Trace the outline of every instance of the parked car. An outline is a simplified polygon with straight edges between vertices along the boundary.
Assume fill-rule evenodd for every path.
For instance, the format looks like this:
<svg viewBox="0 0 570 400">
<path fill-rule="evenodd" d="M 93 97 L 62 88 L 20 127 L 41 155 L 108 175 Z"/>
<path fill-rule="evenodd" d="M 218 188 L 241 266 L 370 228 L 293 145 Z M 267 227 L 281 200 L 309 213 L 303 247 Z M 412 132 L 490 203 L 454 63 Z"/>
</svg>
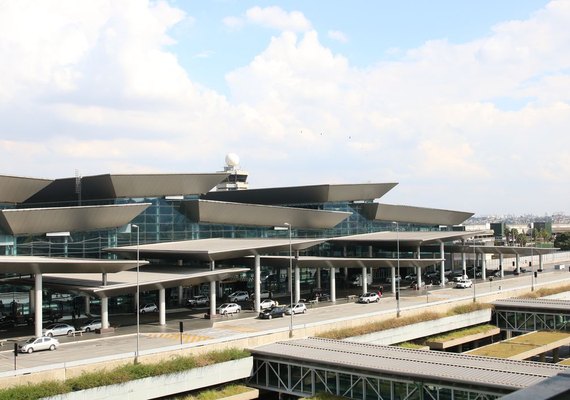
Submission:
<svg viewBox="0 0 570 400">
<path fill-rule="evenodd" d="M 396 277 L 395 275 L 395 282 L 397 282 L 401 281 L 401 276 L 397 275 Z M 387 277 L 386 280 L 387 283 L 392 283 L 392 279 L 391 277 Z"/>
<path fill-rule="evenodd" d="M 19 351 L 23 353 L 27 353 L 31 354 L 35 351 L 45 350 L 49 350 L 51 351 L 56 350 L 59 346 L 59 341 L 53 337 L 49 337 L 45 336 L 46 337 L 33 337 L 29 339 L 23 344 L 18 346 Z"/>
<path fill-rule="evenodd" d="M 282 307 L 272 307 L 274 308 L 269 308 L 262 310 L 259 314 L 259 318 L 262 319 L 270 319 L 279 317 L 283 317 L 285 313 L 285 309 Z"/>
<path fill-rule="evenodd" d="M 278 303 L 274 300 L 270 299 L 265 299 L 260 302 L 260 309 L 263 310 L 272 308 L 276 306 L 277 306 Z"/>
<path fill-rule="evenodd" d="M 293 306 L 289 305 L 285 308 L 285 314 L 290 315 L 292 314 L 290 313 L 297 314 L 302 313 L 306 313 L 307 309 L 305 304 L 301 302 L 294 304 Z"/>
<path fill-rule="evenodd" d="M 191 307 L 200 306 L 205 306 L 209 305 L 209 299 L 207 296 L 203 295 L 196 295 L 198 296 L 194 296 L 191 298 L 186 300 L 186 305 Z"/>
<path fill-rule="evenodd" d="M 249 300 L 250 297 L 248 292 L 246 291 L 238 291 L 234 292 L 228 296 L 228 299 L 230 302 L 245 301 Z"/>
<path fill-rule="evenodd" d="M 141 308 L 140 309 L 140 313 L 142 314 L 150 312 L 157 312 L 159 311 L 157 306 L 153 303 L 148 303 L 150 304 L 147 304 Z"/>
<path fill-rule="evenodd" d="M 261 291 L 260 294 L 260 299 L 272 298 L 272 293 L 269 291 Z M 255 299 L 255 293 L 253 293 L 251 297 L 253 299 Z"/>
<path fill-rule="evenodd" d="M 102 323 L 100 319 L 94 319 L 88 321 L 80 327 L 81 332 L 82 331 L 89 332 L 97 330 L 102 328 Z"/>
<path fill-rule="evenodd" d="M 70 335 L 75 332 L 75 328 L 70 325 L 62 323 L 56 323 L 54 324 L 49 324 L 46 328 L 42 329 L 42 336 L 47 336 L 49 337 L 65 335 Z"/>
<path fill-rule="evenodd" d="M 412 289 L 417 290 L 421 289 L 421 288 L 425 287 L 426 284 L 424 280 L 423 282 L 422 280 L 421 285 L 420 284 L 419 286 L 417 281 L 413 281 L 410 285 L 409 287 Z"/>
<path fill-rule="evenodd" d="M 469 279 L 462 279 L 458 281 L 457 280 L 455 287 L 458 288 L 468 288 L 472 287 L 472 281 Z"/>
<path fill-rule="evenodd" d="M 224 303 L 219 306 L 217 310 L 218 314 L 223 315 L 232 314 L 241 312 L 241 306 L 235 303 Z"/>
<path fill-rule="evenodd" d="M 360 303 L 362 303 L 379 302 L 380 298 L 377 292 L 368 292 L 359 296 L 358 301 Z"/>
</svg>

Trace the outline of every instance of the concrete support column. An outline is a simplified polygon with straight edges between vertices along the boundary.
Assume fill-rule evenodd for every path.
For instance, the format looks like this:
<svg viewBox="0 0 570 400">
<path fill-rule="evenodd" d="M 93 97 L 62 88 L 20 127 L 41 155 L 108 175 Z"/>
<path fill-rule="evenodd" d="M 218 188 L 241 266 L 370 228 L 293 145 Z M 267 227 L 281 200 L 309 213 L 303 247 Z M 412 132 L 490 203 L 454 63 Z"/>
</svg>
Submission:
<svg viewBox="0 0 570 400">
<path fill-rule="evenodd" d="M 296 262 L 295 261 L 294 269 L 294 273 L 295 293 L 295 297 L 294 295 L 295 302 L 299 302 L 300 300 L 300 269 Z"/>
<path fill-rule="evenodd" d="M 33 287 L 32 289 L 30 289 L 28 294 L 29 296 L 29 307 L 30 313 L 34 313 L 35 311 L 35 291 Z"/>
<path fill-rule="evenodd" d="M 178 286 L 178 305 L 183 305 L 184 291 L 184 287 L 182 286 Z"/>
<path fill-rule="evenodd" d="M 214 281 L 210 282 L 209 292 L 210 291 L 209 295 L 210 299 L 210 317 L 213 318 L 216 314 L 216 283 L 217 282 Z M 211 261 L 210 264 L 210 270 L 213 271 L 215 270 L 215 261 Z"/>
<path fill-rule="evenodd" d="M 43 290 L 42 283 L 42 273 L 35 273 L 34 296 L 35 300 L 34 302 L 35 306 L 34 310 L 35 326 L 35 337 L 42 337 L 42 319 L 43 321 L 42 312 L 42 307 L 43 303 L 42 294 Z"/>
<path fill-rule="evenodd" d="M 86 315 L 90 314 L 90 296 L 84 296 L 84 303 L 85 313 Z"/>
<path fill-rule="evenodd" d="M 166 325 L 166 307 L 165 294 L 165 290 L 166 289 L 163 288 L 159 289 L 159 306 L 158 304 L 159 310 L 159 323 L 162 327 L 162 325 Z"/>
<path fill-rule="evenodd" d="M 445 255 L 444 250 L 445 250 L 443 242 L 440 242 L 440 256 L 442 260 L 440 264 L 440 286 L 445 286 Z"/>
<path fill-rule="evenodd" d="M 336 276 L 336 271 L 334 267 L 330 267 L 330 298 L 332 302 L 336 302 L 336 279 L 335 274 Z"/>
<path fill-rule="evenodd" d="M 391 267 L 391 292 L 394 294 L 396 294 L 396 269 L 395 267 Z"/>
<path fill-rule="evenodd" d="M 366 293 L 368 291 L 367 289 L 368 285 L 367 278 L 367 269 L 366 267 L 362 267 L 362 281 L 361 279 L 362 287 L 362 293 Z"/>
<path fill-rule="evenodd" d="M 108 298 L 106 297 L 101 297 L 100 301 L 101 309 L 101 315 L 102 329 L 108 329 L 109 327 L 108 306 Z M 139 312 L 138 308 L 136 312 Z"/>
<path fill-rule="evenodd" d="M 553 363 L 558 363 L 560 361 L 559 352 L 559 348 L 556 348 L 552 350 Z"/>
<path fill-rule="evenodd" d="M 421 248 L 418 244 L 416 252 L 417 258 L 417 259 L 421 259 Z"/>
<path fill-rule="evenodd" d="M 504 262 L 504 258 L 503 254 L 501 254 L 499 255 L 500 269 L 500 277 L 503 278 L 504 278 L 504 271 L 505 267 Z"/>
<path fill-rule="evenodd" d="M 520 255 L 518 254 L 516 254 L 515 262 L 516 272 L 520 274 Z"/>
<path fill-rule="evenodd" d="M 321 288 L 322 287 L 321 276 L 321 272 L 320 268 L 316 268 L 316 284 L 317 288 Z"/>
<path fill-rule="evenodd" d="M 482 276 L 482 280 L 486 280 L 486 254 L 482 253 L 481 256 L 481 262 Z"/>
<path fill-rule="evenodd" d="M 421 288 L 422 280 L 422 271 L 420 266 L 416 267 L 417 283 L 417 288 L 419 289 Z"/>
<path fill-rule="evenodd" d="M 108 297 L 101 297 L 100 301 L 101 315 L 101 319 L 102 325 L 101 329 L 109 329 L 108 306 Z M 139 295 L 136 295 L 135 304 L 135 311 L 138 315 L 140 308 L 140 303 L 139 305 L 140 300 Z M 102 273 L 102 286 L 107 286 L 107 273 Z"/>
<path fill-rule="evenodd" d="M 260 284 L 261 286 L 260 275 L 260 255 L 256 253 L 254 260 L 254 310 L 259 313 L 260 311 L 260 299 L 261 291 Z"/>
<path fill-rule="evenodd" d="M 543 254 L 539 254 L 539 270 L 543 270 Z"/>
<path fill-rule="evenodd" d="M 346 267 L 344 267 L 343 270 L 344 277 L 345 279 L 348 278 L 348 268 Z"/>
<path fill-rule="evenodd" d="M 545 353 L 541 353 L 539 356 L 539 361 L 543 363 L 546 362 L 546 355 Z"/>
<path fill-rule="evenodd" d="M 463 275 L 466 275 L 466 256 L 465 252 L 463 252 L 461 253 L 462 269 Z"/>
</svg>

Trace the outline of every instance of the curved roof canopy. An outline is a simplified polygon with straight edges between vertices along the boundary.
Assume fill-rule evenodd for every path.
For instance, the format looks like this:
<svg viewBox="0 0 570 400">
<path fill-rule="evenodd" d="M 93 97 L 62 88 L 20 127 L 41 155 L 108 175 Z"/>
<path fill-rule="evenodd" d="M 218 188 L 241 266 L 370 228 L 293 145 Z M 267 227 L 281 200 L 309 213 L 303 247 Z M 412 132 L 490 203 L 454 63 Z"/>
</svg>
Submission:
<svg viewBox="0 0 570 400">
<path fill-rule="evenodd" d="M 113 273 L 130 269 L 136 268 L 137 262 L 130 260 L 112 260 L 90 259 L 59 258 L 32 256 L 0 256 L 0 273 L 26 274 L 49 273 L 101 273 L 105 272 L 109 273 Z M 139 265 L 144 265 L 149 262 L 140 260 Z"/>
<path fill-rule="evenodd" d="M 418 207 L 401 205 L 392 205 L 376 203 L 362 204 L 362 214 L 367 218 L 371 220 L 392 221 L 398 221 L 417 224 L 438 225 L 457 225 L 462 223 L 475 214 L 474 213 L 439 209 Z"/>
<path fill-rule="evenodd" d="M 75 291 L 99 297 L 113 297 L 119 295 L 137 293 L 137 271 L 123 271 L 108 277 L 107 285 L 101 285 L 101 275 L 43 275 L 44 286 L 48 286 Z M 139 274 L 138 285 L 141 291 L 147 291 L 170 288 L 181 286 L 190 286 L 202 283 L 227 279 L 243 272 L 250 271 L 246 268 L 235 268 L 217 269 L 213 271 L 182 268 L 161 268 L 155 271 L 144 267 Z"/>
<path fill-rule="evenodd" d="M 208 200 L 212 200 L 241 203 L 273 205 L 298 204 L 310 204 L 331 202 L 371 200 L 382 197 L 390 190 L 398 184 L 396 183 L 376 183 L 372 184 L 352 184 L 332 185 L 326 184 L 320 185 L 285 187 L 257 189 L 238 190 L 234 191 L 218 191 L 208 193 L 201 198 Z"/>
<path fill-rule="evenodd" d="M 80 177 L 81 198 L 83 201 L 122 198 L 133 198 L 156 197 L 174 195 L 197 195 L 206 193 L 227 177 L 229 173 L 223 172 L 217 173 L 195 174 L 107 174 L 94 176 Z M 56 180 L 27 200 L 26 203 L 48 203 L 77 202 L 79 197 L 77 190 L 77 178 L 66 178 Z"/>
<path fill-rule="evenodd" d="M 199 223 L 209 223 L 233 225 L 264 226 L 268 227 L 283 225 L 283 221 L 287 221 L 296 228 L 317 229 L 332 228 L 351 215 L 351 212 L 327 211 L 288 207 L 268 206 L 264 205 L 236 203 L 202 200 L 186 201 L 181 204 L 181 210 L 191 221 Z"/>
<path fill-rule="evenodd" d="M 528 247 L 506 246 L 492 246 L 454 245 L 446 247 L 448 251 L 458 253 L 473 253 L 473 252 L 481 254 L 511 255 L 528 256 L 554 253 L 560 249 L 556 248 L 548 248 Z"/>
<path fill-rule="evenodd" d="M 351 268 L 359 268 L 363 267 L 374 268 L 386 268 L 397 267 L 399 262 L 400 267 L 417 267 L 424 268 L 439 263 L 443 260 L 438 258 L 432 259 L 420 259 L 402 258 L 398 259 L 372 258 L 354 258 L 305 256 L 300 256 L 293 261 L 300 267 L 317 268 L 342 268 L 346 267 Z M 263 266 L 285 267 L 289 265 L 289 257 L 285 256 L 261 256 Z M 245 265 L 252 265 L 254 261 L 252 257 L 243 259 Z"/>
<path fill-rule="evenodd" d="M 16 204 L 24 202 L 27 199 L 50 184 L 53 180 L 32 178 L 8 176 L 0 176 L 0 203 L 12 203 Z"/>
<path fill-rule="evenodd" d="M 340 237 L 329 239 L 333 242 L 348 243 L 364 243 L 369 244 L 390 242 L 393 243 L 399 242 L 404 245 L 411 246 L 415 246 L 445 242 L 456 240 L 492 235 L 489 231 L 483 230 L 478 231 L 417 231 L 412 232 L 408 231 L 403 232 L 391 231 L 387 231 L 363 234 Z"/>
<path fill-rule="evenodd" d="M 42 234 L 54 232 L 86 231 L 113 228 L 125 225 L 151 205 L 148 203 L 141 203 L 139 204 L 130 204 L 87 206 L 42 208 L 10 209 L 0 210 L 0 228 L 12 235 L 37 234 Z"/>
<path fill-rule="evenodd" d="M 194 240 L 138 245 L 139 254 L 145 258 L 187 260 L 213 261 L 237 258 L 252 255 L 289 251 L 289 245 L 294 251 L 306 249 L 324 242 L 328 239 L 291 239 L 291 243 L 288 239 L 236 239 L 215 238 L 211 239 Z M 137 246 L 124 246 L 126 247 L 108 248 L 103 250 L 131 258 L 136 255 Z"/>
</svg>

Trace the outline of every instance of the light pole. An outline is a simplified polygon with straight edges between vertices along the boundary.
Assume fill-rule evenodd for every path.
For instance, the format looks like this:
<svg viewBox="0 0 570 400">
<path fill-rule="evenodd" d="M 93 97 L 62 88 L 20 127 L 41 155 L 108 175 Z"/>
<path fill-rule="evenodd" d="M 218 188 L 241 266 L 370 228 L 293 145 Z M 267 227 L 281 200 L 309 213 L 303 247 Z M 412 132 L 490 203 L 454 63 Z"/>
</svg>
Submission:
<svg viewBox="0 0 570 400">
<path fill-rule="evenodd" d="M 136 348 L 135 363 L 139 362 L 138 361 L 139 355 L 139 347 L 140 325 L 140 297 L 139 274 L 139 242 L 140 230 L 138 225 L 132 224 L 131 227 L 136 228 L 137 232 L 137 237 L 136 260 L 137 260 L 136 267 L 136 330 Z"/>
<path fill-rule="evenodd" d="M 474 261 L 473 268 L 473 275 L 474 273 L 473 280 L 473 302 L 476 302 L 476 279 L 477 269 L 476 260 L 475 243 L 473 246 Z"/>
<path fill-rule="evenodd" d="M 289 223 L 285 222 L 284 225 L 287 226 L 289 235 L 289 275 L 291 279 L 290 302 L 290 315 L 289 334 L 289 338 L 293 337 L 293 280 L 292 257 L 292 228 Z"/>
<path fill-rule="evenodd" d="M 534 287 L 535 279 L 534 273 L 533 256 L 533 249 L 531 246 L 531 258 L 530 262 L 531 270 L 531 291 L 534 291 Z"/>
<path fill-rule="evenodd" d="M 395 278 L 396 280 L 396 291 L 397 311 L 397 317 L 400 317 L 400 282 L 401 278 L 400 273 L 400 254 L 399 231 L 399 224 L 396 220 L 391 224 L 395 224 L 396 228 L 397 246 L 397 274 Z"/>
</svg>

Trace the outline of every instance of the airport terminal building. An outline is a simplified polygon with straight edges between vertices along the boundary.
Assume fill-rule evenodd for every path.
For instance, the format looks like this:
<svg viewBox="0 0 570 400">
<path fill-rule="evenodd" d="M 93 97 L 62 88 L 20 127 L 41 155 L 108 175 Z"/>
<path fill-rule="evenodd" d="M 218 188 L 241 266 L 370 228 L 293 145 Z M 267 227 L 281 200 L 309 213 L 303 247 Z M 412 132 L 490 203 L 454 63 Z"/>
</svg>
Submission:
<svg viewBox="0 0 570 400">
<path fill-rule="evenodd" d="M 435 283 L 444 284 L 444 269 L 466 268 L 465 253 L 490 254 L 510 254 L 517 258 L 527 250 L 493 248 L 491 231 L 464 231 L 461 224 L 473 214 L 469 212 L 386 204 L 381 203 L 382 196 L 396 187 L 396 183 L 334 184 L 256 189 L 247 189 L 247 173 L 240 170 L 235 157 L 228 156 L 224 171 L 198 174 L 109 174 L 51 180 L 0 175 L 0 260 L 4 314 L 30 314 L 38 322 L 60 294 L 67 294 L 65 308 L 101 314 L 104 329 L 108 328 L 108 313 L 137 311 L 136 293 L 159 305 L 160 323 L 164 324 L 166 307 L 198 293 L 208 294 L 211 318 L 216 314 L 216 302 L 235 290 L 247 290 L 255 295 L 253 307 L 259 309 L 260 292 L 289 293 L 297 301 L 308 296 L 315 290 L 326 290 L 332 301 L 336 300 L 336 288 L 357 282 L 362 291 L 388 281 L 392 292 L 396 291 L 396 277 L 401 268 L 415 271 L 420 285 L 423 271 L 429 269 L 439 278 Z M 13 299 L 11 307 L 5 306 L 10 293 L 29 292 L 28 298 Z"/>
</svg>

